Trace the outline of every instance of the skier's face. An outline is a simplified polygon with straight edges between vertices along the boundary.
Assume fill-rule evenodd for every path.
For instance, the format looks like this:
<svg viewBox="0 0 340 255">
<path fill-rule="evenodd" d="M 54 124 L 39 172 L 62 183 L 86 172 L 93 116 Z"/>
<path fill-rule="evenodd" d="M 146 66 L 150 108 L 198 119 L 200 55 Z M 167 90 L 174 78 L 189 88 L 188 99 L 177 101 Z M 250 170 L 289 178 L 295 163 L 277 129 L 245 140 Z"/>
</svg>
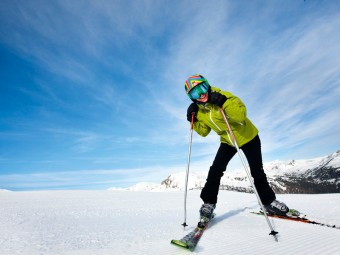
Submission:
<svg viewBox="0 0 340 255">
<path fill-rule="evenodd" d="M 199 98 L 197 99 L 196 100 L 200 102 L 205 103 L 208 101 L 208 92 L 204 94 L 201 94 Z"/>
</svg>

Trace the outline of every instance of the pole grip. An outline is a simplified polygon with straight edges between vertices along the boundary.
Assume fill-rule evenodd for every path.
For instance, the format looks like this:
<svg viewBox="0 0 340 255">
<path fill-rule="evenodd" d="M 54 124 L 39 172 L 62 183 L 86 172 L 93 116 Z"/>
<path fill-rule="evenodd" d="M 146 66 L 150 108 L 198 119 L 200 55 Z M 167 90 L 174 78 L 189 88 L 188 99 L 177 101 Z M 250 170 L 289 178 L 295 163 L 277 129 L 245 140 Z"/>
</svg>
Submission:
<svg viewBox="0 0 340 255">
<path fill-rule="evenodd" d="M 193 129 L 194 120 L 195 116 L 195 114 L 196 113 L 192 112 L 191 121 L 191 129 Z"/>
</svg>

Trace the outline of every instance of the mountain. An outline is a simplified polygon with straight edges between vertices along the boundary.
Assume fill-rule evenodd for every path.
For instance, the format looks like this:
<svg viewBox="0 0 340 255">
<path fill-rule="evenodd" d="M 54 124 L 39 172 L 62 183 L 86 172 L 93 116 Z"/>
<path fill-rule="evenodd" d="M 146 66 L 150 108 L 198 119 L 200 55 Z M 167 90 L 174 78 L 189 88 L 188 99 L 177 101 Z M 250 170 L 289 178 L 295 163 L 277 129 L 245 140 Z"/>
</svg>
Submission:
<svg viewBox="0 0 340 255">
<path fill-rule="evenodd" d="M 280 194 L 287 193 L 302 193 L 307 194 L 330 193 L 340 193 L 340 150 L 328 156 L 304 160 L 276 161 L 263 164 L 270 184 L 276 193 Z M 220 189 L 225 190 L 237 191 L 250 193 L 253 192 L 249 180 L 243 168 L 235 171 L 226 171 L 221 180 Z M 153 191 L 176 190 L 182 190 L 185 186 L 185 172 L 171 174 L 159 184 L 145 183 L 135 185 L 127 189 L 137 191 L 144 190 Z M 191 172 L 189 176 L 188 189 L 202 189 L 206 180 L 207 172 Z"/>
<path fill-rule="evenodd" d="M 278 193 L 340 193 L 340 150 L 330 155 L 322 158 L 307 161 L 307 162 L 302 161 L 298 162 L 294 161 L 290 161 L 291 170 L 282 175 L 275 175 L 271 176 L 270 181 L 274 190 Z"/>
</svg>

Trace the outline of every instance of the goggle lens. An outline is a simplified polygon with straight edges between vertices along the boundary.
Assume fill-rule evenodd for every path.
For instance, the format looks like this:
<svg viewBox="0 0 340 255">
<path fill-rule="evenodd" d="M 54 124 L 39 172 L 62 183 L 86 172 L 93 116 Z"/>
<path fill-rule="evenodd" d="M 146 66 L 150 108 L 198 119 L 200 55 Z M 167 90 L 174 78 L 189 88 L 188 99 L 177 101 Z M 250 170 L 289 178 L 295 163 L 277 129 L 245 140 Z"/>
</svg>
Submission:
<svg viewBox="0 0 340 255">
<path fill-rule="evenodd" d="M 200 99 L 200 95 L 203 94 L 207 93 L 208 91 L 209 86 L 204 82 L 203 82 L 199 84 L 192 89 L 189 93 L 189 97 L 194 100 L 198 99 L 199 97 Z"/>
</svg>

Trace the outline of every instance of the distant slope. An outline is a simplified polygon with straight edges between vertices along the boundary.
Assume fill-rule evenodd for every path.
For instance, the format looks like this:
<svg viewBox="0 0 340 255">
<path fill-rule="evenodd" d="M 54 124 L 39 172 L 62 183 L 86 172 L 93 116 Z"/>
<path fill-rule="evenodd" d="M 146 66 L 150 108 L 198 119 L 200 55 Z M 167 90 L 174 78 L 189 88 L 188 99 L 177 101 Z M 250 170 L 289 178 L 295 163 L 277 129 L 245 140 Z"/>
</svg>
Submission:
<svg viewBox="0 0 340 255">
<path fill-rule="evenodd" d="M 276 193 L 307 193 L 311 194 L 324 193 L 340 193 L 340 150 L 328 156 L 304 160 L 275 161 L 264 164 L 264 168 L 270 183 Z M 135 185 L 128 189 L 137 191 L 142 190 L 150 191 L 181 190 L 185 187 L 185 172 L 171 174 L 159 184 L 145 183 Z M 252 193 L 252 189 L 244 169 L 230 172 L 227 170 L 221 181 L 220 189 L 225 190 L 245 192 Z M 188 189 L 202 189 L 206 180 L 207 172 L 191 172 L 189 178 Z"/>
</svg>

